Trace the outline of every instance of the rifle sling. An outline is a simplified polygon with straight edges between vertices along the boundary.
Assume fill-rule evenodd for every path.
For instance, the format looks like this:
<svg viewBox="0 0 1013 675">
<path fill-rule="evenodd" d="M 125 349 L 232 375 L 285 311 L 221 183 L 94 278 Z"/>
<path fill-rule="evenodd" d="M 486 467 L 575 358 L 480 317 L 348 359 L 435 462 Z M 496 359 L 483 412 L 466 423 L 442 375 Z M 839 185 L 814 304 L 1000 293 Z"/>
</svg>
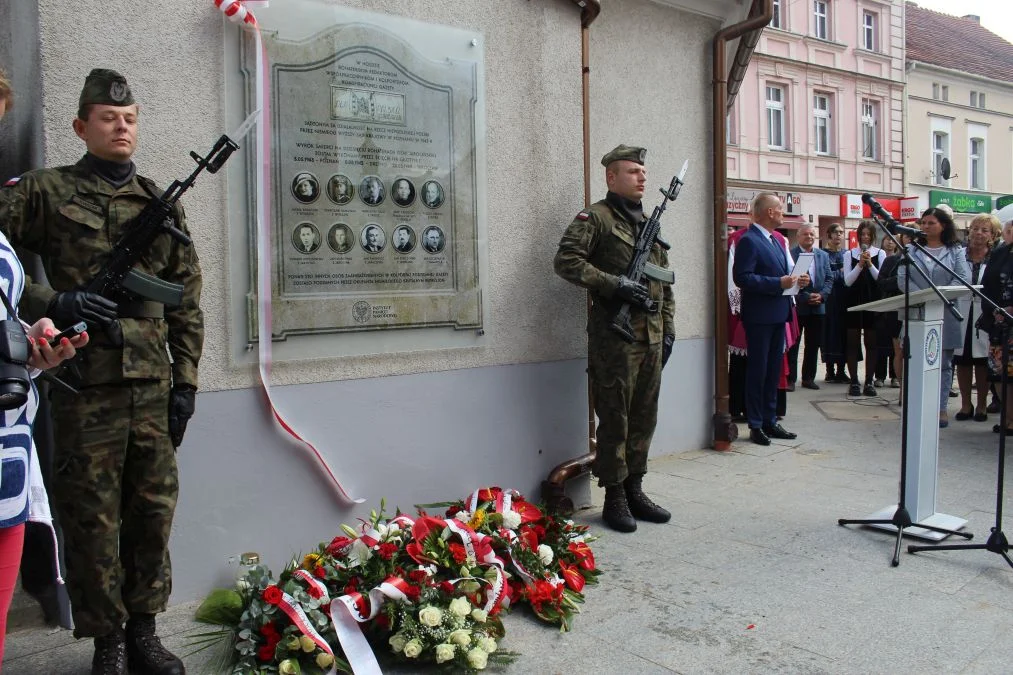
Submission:
<svg viewBox="0 0 1013 675">
<path fill-rule="evenodd" d="M 165 312 L 165 306 L 161 303 L 144 300 L 145 301 L 138 300 L 118 303 L 117 311 L 119 318 L 155 318 L 159 319 L 164 318 Z"/>
</svg>

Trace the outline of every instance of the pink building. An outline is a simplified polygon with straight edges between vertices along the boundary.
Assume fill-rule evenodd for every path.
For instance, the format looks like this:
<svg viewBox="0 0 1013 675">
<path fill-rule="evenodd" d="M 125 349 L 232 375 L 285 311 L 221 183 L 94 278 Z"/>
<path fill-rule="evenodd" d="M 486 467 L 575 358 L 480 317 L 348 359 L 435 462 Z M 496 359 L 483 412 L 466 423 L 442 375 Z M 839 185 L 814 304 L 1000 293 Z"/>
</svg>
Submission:
<svg viewBox="0 0 1013 675">
<path fill-rule="evenodd" d="M 821 236 L 830 222 L 843 222 L 852 230 L 857 224 L 856 198 L 865 191 L 887 199 L 901 197 L 904 186 L 903 114 L 905 42 L 903 0 L 774 0 L 774 18 L 762 35 L 728 118 L 729 225 L 749 223 L 745 208 L 754 193 L 770 189 L 786 196 L 786 226 L 796 229 L 801 222 L 818 223 Z"/>
</svg>

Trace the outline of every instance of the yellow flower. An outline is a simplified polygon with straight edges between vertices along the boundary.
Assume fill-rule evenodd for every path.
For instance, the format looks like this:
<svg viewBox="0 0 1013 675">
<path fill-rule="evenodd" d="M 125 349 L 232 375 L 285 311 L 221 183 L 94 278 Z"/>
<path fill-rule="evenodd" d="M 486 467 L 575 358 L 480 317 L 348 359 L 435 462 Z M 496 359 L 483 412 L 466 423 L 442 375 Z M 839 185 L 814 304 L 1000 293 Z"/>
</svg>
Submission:
<svg viewBox="0 0 1013 675">
<path fill-rule="evenodd" d="M 309 653 L 313 652 L 316 648 L 316 643 L 308 636 L 304 635 L 300 637 L 301 648 L 304 652 Z"/>
<path fill-rule="evenodd" d="M 316 656 L 315 661 L 318 666 L 323 669 L 329 668 L 334 661 L 334 658 L 330 655 L 324 652 L 321 652 Z"/>
<path fill-rule="evenodd" d="M 468 523 L 468 525 L 471 529 L 476 530 L 483 525 L 486 519 L 486 514 L 484 509 L 477 509 L 472 516 Z"/>
<path fill-rule="evenodd" d="M 283 675 L 293 675 L 298 672 L 292 660 L 287 659 L 282 661 L 279 665 L 279 672 Z"/>
<path fill-rule="evenodd" d="M 301 567 L 306 570 L 310 571 L 314 570 L 318 563 L 320 559 L 320 555 L 315 553 L 306 554 L 302 560 Z"/>
</svg>

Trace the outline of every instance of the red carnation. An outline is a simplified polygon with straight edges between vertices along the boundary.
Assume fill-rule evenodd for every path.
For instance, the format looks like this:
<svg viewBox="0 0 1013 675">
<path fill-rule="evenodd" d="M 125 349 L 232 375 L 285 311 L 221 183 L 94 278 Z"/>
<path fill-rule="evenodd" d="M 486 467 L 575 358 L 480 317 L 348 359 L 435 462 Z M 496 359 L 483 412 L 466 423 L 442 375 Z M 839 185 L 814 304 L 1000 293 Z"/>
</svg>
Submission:
<svg viewBox="0 0 1013 675">
<path fill-rule="evenodd" d="M 462 544 L 456 543 L 449 543 L 448 548 L 452 555 L 454 560 L 458 564 L 463 564 L 467 559 L 467 553 L 465 548 Z"/>
<path fill-rule="evenodd" d="M 257 654 L 258 658 L 262 661 L 268 662 L 273 660 L 274 658 L 276 647 L 273 645 L 264 645 L 259 648 Z"/>
<path fill-rule="evenodd" d="M 446 594 L 451 594 L 455 591 L 454 586 L 450 581 L 444 581 L 439 584 L 439 588 Z"/>
<path fill-rule="evenodd" d="M 350 582 L 343 588 L 343 595 L 351 595 L 357 592 L 357 588 L 355 584 Z"/>
<path fill-rule="evenodd" d="M 353 541 L 347 537 L 343 536 L 336 536 L 326 548 L 327 553 L 335 557 L 344 557 L 347 553 Z"/>
<path fill-rule="evenodd" d="M 384 560 L 391 560 L 395 553 L 397 552 L 398 548 L 397 544 L 387 542 L 379 545 L 378 550 L 378 555 Z"/>
<path fill-rule="evenodd" d="M 269 604 L 276 605 L 283 599 L 282 591 L 275 585 L 267 586 L 262 593 L 262 599 Z"/>
<path fill-rule="evenodd" d="M 319 586 L 315 585 L 309 585 L 307 590 L 308 595 L 313 598 L 316 599 L 323 597 L 324 593 Z"/>
<path fill-rule="evenodd" d="M 415 602 L 419 599 L 421 592 L 421 587 L 413 585 L 408 585 L 404 592 L 405 594 L 411 602 Z"/>
<path fill-rule="evenodd" d="M 426 571 L 422 569 L 416 569 L 409 572 L 408 576 L 410 580 L 416 583 L 420 584 L 425 581 L 429 577 Z"/>
<path fill-rule="evenodd" d="M 320 579 L 325 579 L 327 575 L 326 569 L 322 566 L 317 566 L 315 567 L 313 572 L 316 577 Z"/>
</svg>

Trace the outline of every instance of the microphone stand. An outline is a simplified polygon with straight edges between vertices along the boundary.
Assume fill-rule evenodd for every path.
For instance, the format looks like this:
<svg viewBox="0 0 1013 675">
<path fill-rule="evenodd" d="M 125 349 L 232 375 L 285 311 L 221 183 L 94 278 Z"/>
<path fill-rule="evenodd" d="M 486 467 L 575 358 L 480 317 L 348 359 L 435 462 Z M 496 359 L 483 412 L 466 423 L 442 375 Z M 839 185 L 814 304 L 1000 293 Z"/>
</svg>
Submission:
<svg viewBox="0 0 1013 675">
<path fill-rule="evenodd" d="M 999 440 L 996 497 L 996 512 L 995 521 L 988 539 L 984 544 L 955 544 L 928 546 L 908 545 L 908 552 L 913 554 L 925 550 L 986 550 L 1001 555 L 1012 568 L 1013 562 L 1008 553 L 1010 548 L 1008 540 L 1002 529 L 1002 514 L 1003 508 L 1007 412 L 1006 401 L 1008 380 L 1009 356 L 1009 335 L 1013 317 L 981 292 L 972 288 L 975 294 L 989 304 L 994 310 L 998 310 L 1002 321 L 1001 332 L 1002 345 L 1000 382 L 1003 395 L 1003 403 L 1000 413 L 1000 436 Z"/>
<path fill-rule="evenodd" d="M 882 220 L 873 214 L 873 219 L 895 244 L 903 257 L 902 264 L 907 266 L 908 272 L 905 276 L 903 322 L 902 357 L 904 364 L 904 376 L 902 380 L 902 421 L 900 478 L 898 506 L 890 519 L 838 519 L 838 525 L 890 525 L 896 528 L 897 534 L 891 565 L 895 567 L 899 565 L 900 550 L 905 529 L 913 526 L 949 535 L 956 535 L 969 539 L 973 538 L 973 534 L 951 530 L 934 526 L 914 523 L 906 506 L 907 496 L 906 491 L 908 455 L 908 428 L 909 412 L 910 350 L 909 326 L 910 310 L 910 270 L 914 269 L 936 294 L 952 314 L 962 321 L 962 318 L 952 301 L 948 300 L 922 269 L 915 264 L 907 247 L 902 245 Z M 925 249 L 914 240 L 913 245 L 946 269 L 952 276 L 971 288 L 951 270 L 925 251 Z"/>
</svg>

